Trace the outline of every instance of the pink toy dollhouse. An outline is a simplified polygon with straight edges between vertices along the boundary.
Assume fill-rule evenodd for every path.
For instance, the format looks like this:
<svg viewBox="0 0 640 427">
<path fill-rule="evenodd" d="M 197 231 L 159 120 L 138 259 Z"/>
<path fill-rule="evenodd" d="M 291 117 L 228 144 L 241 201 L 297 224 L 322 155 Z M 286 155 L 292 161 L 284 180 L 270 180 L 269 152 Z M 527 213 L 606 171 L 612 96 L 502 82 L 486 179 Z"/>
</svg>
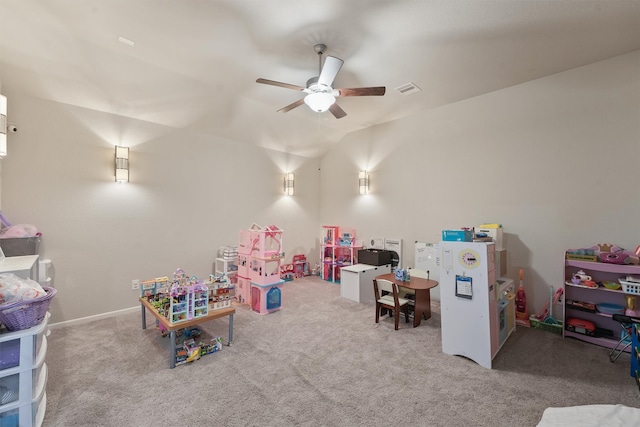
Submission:
<svg viewBox="0 0 640 427">
<path fill-rule="evenodd" d="M 274 225 L 262 227 L 254 223 L 249 229 L 240 231 L 238 246 L 238 282 L 236 292 L 236 301 L 248 304 L 251 309 L 261 314 L 270 313 L 281 308 L 281 287 L 284 282 L 281 277 L 281 263 L 284 256 L 282 241 L 283 230 Z"/>
<path fill-rule="evenodd" d="M 169 294 L 170 298 L 169 320 L 173 323 L 176 323 L 189 320 L 189 297 L 190 295 L 188 286 L 177 281 L 175 281 L 171 286 Z"/>
</svg>

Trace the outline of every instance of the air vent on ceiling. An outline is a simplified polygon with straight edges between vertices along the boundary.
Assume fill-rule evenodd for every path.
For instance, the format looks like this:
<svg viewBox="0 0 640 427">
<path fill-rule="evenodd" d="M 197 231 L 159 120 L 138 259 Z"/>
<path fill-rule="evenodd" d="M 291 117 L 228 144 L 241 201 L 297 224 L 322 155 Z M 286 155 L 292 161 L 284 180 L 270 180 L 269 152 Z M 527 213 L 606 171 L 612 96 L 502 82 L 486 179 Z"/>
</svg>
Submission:
<svg viewBox="0 0 640 427">
<path fill-rule="evenodd" d="M 416 85 L 412 82 L 410 82 L 395 88 L 397 91 L 404 95 L 408 95 L 419 92 L 422 90 Z"/>
</svg>

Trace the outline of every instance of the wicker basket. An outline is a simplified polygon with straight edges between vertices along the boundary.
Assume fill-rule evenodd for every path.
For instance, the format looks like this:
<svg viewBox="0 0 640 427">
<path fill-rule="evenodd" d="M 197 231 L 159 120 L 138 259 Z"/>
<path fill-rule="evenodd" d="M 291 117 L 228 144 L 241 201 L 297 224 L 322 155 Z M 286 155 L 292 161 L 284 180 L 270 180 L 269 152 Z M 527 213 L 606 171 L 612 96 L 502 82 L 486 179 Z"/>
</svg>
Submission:
<svg viewBox="0 0 640 427">
<path fill-rule="evenodd" d="M 17 301 L 9 304 L 0 305 L 0 323 L 4 324 L 9 331 L 16 331 L 30 328 L 39 324 L 43 321 L 46 315 L 51 299 L 55 296 L 57 292 L 55 288 L 43 286 L 46 295 L 34 299 Z"/>
<path fill-rule="evenodd" d="M 536 329 L 540 329 L 545 331 L 554 333 L 555 334 L 562 335 L 563 326 L 562 321 L 558 321 L 560 324 L 548 324 L 543 322 L 539 320 L 533 316 L 530 316 L 531 327 Z"/>
</svg>

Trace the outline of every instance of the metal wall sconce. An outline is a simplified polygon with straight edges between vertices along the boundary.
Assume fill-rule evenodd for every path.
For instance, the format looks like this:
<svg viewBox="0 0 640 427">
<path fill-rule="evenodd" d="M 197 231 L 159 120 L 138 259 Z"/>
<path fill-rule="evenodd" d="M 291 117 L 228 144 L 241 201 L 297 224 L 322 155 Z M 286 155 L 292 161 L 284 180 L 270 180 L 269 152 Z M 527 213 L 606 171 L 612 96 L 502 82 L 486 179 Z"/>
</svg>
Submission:
<svg viewBox="0 0 640 427">
<path fill-rule="evenodd" d="M 0 95 L 0 158 L 4 158 L 7 154 L 7 99 L 4 95 Z"/>
<path fill-rule="evenodd" d="M 359 194 L 362 195 L 368 194 L 369 190 L 369 176 L 367 172 L 368 171 L 360 171 L 359 174 Z"/>
<path fill-rule="evenodd" d="M 129 183 L 129 147 L 115 146 L 115 181 L 119 183 Z"/>
<path fill-rule="evenodd" d="M 285 195 L 292 196 L 294 195 L 294 174 L 292 173 L 286 173 L 284 177 L 283 187 Z"/>
</svg>

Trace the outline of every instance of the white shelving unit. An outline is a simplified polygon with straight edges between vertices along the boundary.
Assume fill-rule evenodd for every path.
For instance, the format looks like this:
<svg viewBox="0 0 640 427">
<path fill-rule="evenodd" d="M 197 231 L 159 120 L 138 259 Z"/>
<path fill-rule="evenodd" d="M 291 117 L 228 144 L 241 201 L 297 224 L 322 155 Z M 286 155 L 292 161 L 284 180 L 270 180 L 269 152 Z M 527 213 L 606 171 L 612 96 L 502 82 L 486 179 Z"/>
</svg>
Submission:
<svg viewBox="0 0 640 427">
<path fill-rule="evenodd" d="M 45 361 L 47 349 L 48 324 L 49 312 L 41 324 L 28 329 L 13 332 L 9 332 L 5 329 L 0 330 L 0 403 L 0 425 L 26 427 L 41 426 L 46 410 L 46 386 L 48 373 Z"/>
<path fill-rule="evenodd" d="M 233 259 L 216 258 L 215 263 L 215 268 L 214 273 L 218 276 L 222 274 L 226 274 L 233 283 L 233 278 L 236 278 L 238 271 L 238 259 L 237 257 Z"/>
</svg>

